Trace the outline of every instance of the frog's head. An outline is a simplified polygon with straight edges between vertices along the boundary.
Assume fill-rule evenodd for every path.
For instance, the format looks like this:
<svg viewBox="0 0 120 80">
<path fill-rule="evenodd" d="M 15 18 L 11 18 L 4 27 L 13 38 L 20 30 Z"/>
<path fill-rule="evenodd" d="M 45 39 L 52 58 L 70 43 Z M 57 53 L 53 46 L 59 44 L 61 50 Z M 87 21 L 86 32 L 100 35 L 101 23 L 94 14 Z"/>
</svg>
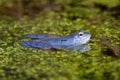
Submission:
<svg viewBox="0 0 120 80">
<path fill-rule="evenodd" d="M 79 30 L 76 34 L 75 32 L 74 41 L 75 43 L 79 45 L 84 44 L 86 44 L 89 40 L 91 36 L 91 34 L 87 33 L 83 30 Z"/>
</svg>

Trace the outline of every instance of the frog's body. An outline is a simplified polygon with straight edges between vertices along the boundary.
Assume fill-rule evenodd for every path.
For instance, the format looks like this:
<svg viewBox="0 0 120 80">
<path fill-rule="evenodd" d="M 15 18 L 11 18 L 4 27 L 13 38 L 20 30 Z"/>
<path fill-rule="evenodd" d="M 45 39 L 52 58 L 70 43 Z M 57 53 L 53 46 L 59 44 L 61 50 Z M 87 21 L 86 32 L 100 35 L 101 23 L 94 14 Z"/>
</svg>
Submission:
<svg viewBox="0 0 120 80">
<path fill-rule="evenodd" d="M 55 49 L 62 48 L 73 49 L 80 50 L 82 52 L 88 51 L 90 49 L 87 44 L 87 43 L 89 40 L 91 36 L 92 35 L 85 32 L 83 31 L 85 30 L 79 30 L 79 31 L 70 35 L 61 37 L 58 36 L 58 37 L 53 36 L 49 35 L 39 34 L 28 34 L 24 36 L 27 38 L 35 38 L 36 40 L 21 41 L 23 42 L 19 43 L 23 46 L 30 48 L 37 48 L 46 49 L 57 48 Z"/>
</svg>

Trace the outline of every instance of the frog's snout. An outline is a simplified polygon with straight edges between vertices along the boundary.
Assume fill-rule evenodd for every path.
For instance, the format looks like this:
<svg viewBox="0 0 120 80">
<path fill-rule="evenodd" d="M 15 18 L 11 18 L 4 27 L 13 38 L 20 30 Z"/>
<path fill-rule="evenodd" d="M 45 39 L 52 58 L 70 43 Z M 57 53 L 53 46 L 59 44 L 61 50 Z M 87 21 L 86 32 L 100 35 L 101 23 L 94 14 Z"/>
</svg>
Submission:
<svg viewBox="0 0 120 80">
<path fill-rule="evenodd" d="M 85 34 L 81 41 L 83 41 L 80 43 L 84 44 L 88 43 L 91 37 L 91 34 Z"/>
</svg>

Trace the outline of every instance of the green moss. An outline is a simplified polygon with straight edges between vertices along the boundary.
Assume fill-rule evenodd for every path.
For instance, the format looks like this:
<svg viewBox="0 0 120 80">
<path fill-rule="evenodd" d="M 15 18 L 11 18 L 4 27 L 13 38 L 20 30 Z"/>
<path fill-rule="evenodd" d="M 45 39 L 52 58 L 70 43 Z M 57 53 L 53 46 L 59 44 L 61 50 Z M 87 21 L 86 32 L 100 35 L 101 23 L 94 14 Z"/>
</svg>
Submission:
<svg viewBox="0 0 120 80">
<path fill-rule="evenodd" d="M 89 21 L 79 19 L 74 21 L 71 21 L 67 19 L 55 19 L 55 20 L 40 18 L 36 18 L 35 20 L 31 20 L 23 19 L 19 21 L 14 21 L 10 23 L 4 24 L 4 22 L 1 26 L 1 38 L 0 45 L 1 43 L 0 54 L 0 66 L 1 64 L 0 70 L 0 74 L 1 78 L 5 78 L 7 76 L 6 80 L 7 79 L 43 79 L 43 80 L 48 78 L 52 80 L 53 79 L 65 79 L 63 80 L 72 79 L 70 80 L 77 79 L 99 79 L 97 80 L 106 79 L 119 79 L 118 75 L 119 75 L 120 70 L 119 69 L 120 65 L 119 64 L 119 59 L 117 60 L 109 56 L 104 56 L 101 52 L 102 48 L 98 45 L 98 41 L 101 36 L 108 36 L 111 40 L 112 41 L 119 43 L 119 40 L 118 35 L 120 35 L 119 31 L 117 30 L 120 28 L 114 29 L 110 24 L 112 23 L 106 22 L 104 23 L 99 26 L 95 26 L 91 25 Z M 94 43 L 90 43 L 92 50 L 88 52 L 84 53 L 79 53 L 81 52 L 63 50 L 59 51 L 59 50 L 53 51 L 47 50 L 49 51 L 44 50 L 34 49 L 28 49 L 20 46 L 19 43 L 22 39 L 22 35 L 28 33 L 50 33 L 58 35 L 67 35 L 74 31 L 76 31 L 82 28 L 89 32 L 93 35 L 91 39 Z"/>
</svg>

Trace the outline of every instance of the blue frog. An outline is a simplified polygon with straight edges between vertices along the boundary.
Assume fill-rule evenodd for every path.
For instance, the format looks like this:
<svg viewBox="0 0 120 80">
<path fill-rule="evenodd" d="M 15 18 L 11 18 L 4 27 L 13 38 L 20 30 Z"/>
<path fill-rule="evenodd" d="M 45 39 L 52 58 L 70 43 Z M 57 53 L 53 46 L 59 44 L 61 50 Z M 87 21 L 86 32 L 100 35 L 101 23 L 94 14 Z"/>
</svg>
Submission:
<svg viewBox="0 0 120 80">
<path fill-rule="evenodd" d="M 20 44 L 25 47 L 30 48 L 37 48 L 46 49 L 50 49 L 54 48 L 55 49 L 64 48 L 72 50 L 79 50 L 81 52 L 85 52 L 90 50 L 91 49 L 89 45 L 88 46 L 88 42 L 91 36 L 92 35 L 88 33 L 83 30 L 79 30 L 79 31 L 70 35 L 66 36 L 55 36 L 43 34 L 27 34 L 23 36 L 26 38 L 31 38 L 35 40 L 33 40 L 21 41 Z"/>
</svg>

